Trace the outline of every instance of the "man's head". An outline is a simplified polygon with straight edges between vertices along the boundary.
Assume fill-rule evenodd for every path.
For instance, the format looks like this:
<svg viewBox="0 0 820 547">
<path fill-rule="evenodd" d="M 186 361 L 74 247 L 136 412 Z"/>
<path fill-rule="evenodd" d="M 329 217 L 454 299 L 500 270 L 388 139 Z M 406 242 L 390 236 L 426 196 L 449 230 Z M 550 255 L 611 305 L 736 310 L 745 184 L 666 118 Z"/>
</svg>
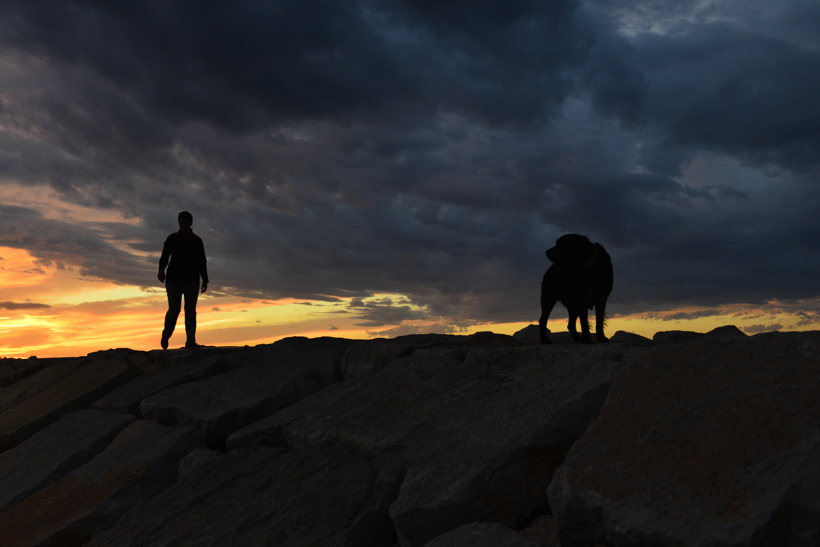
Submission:
<svg viewBox="0 0 820 547">
<path fill-rule="evenodd" d="M 181 211 L 178 216 L 178 221 L 181 232 L 186 233 L 190 232 L 193 220 L 192 214 L 186 211 Z"/>
</svg>

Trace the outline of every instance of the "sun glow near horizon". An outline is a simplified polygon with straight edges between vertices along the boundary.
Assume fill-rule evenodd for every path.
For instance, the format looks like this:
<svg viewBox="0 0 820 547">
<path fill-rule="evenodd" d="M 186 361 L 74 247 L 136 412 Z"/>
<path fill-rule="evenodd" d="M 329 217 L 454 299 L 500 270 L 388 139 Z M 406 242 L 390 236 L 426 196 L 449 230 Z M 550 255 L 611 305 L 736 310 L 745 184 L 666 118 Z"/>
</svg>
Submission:
<svg viewBox="0 0 820 547">
<path fill-rule="evenodd" d="M 167 302 L 163 288 L 149 289 L 84 278 L 75 271 L 43 263 L 23 249 L 0 247 L 0 357 L 62 357 L 82 355 L 95 351 L 119 347 L 141 350 L 157 349 Z M 336 302 L 323 302 L 294 299 L 271 300 L 242 298 L 209 291 L 198 300 L 198 341 L 205 345 L 239 346 L 269 343 L 290 336 L 329 336 L 363 339 L 429 332 L 468 334 L 483 331 L 511 334 L 537 321 L 508 323 L 478 323 L 465 326 L 449 325 L 441 320 L 406 320 L 395 324 L 372 327 L 362 326 L 362 318 L 350 305 L 352 299 L 340 299 Z M 820 328 L 820 304 L 815 300 L 798 305 L 771 302 L 764 306 L 738 305 L 713 308 L 690 308 L 625 315 L 615 314 L 608 319 L 607 334 L 622 330 L 648 337 L 661 330 L 685 330 L 704 332 L 732 323 L 750 334 L 771 330 L 807 330 Z M 548 326 L 554 332 L 566 331 L 566 321 L 559 306 Z M 171 348 L 181 346 L 184 340 L 184 319 L 181 313 L 171 344 Z M 375 295 L 364 302 L 408 302 L 404 295 Z"/>
</svg>

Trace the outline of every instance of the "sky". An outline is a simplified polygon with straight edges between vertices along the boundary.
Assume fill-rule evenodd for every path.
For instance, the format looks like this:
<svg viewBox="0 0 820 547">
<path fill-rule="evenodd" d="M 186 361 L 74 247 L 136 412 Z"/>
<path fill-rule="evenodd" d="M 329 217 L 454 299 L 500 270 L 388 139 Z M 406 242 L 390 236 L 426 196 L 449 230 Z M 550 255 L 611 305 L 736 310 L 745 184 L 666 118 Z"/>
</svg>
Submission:
<svg viewBox="0 0 820 547">
<path fill-rule="evenodd" d="M 211 285 L 198 302 L 199 343 L 213 345 L 255 345 L 294 335 L 368 338 L 427 332 L 462 334 L 485 330 L 510 333 L 538 321 L 540 280 L 549 264 L 544 253 L 562 233 L 581 233 L 604 245 L 614 261 L 615 281 L 608 308 L 608 333 L 624 330 L 648 336 L 663 330 L 705 331 L 730 323 L 748 332 L 820 329 L 820 4 L 814 0 L 557 0 L 161 1 L 136 2 L 5 0 L 0 5 L 0 357 L 79 355 L 111 347 L 157 348 L 166 301 L 157 266 L 164 239 L 175 230 L 178 211 L 191 211 L 194 231 L 204 239 Z M 550 329 L 565 330 L 566 311 L 554 310 Z M 184 344 L 182 316 L 171 347 Z"/>
</svg>

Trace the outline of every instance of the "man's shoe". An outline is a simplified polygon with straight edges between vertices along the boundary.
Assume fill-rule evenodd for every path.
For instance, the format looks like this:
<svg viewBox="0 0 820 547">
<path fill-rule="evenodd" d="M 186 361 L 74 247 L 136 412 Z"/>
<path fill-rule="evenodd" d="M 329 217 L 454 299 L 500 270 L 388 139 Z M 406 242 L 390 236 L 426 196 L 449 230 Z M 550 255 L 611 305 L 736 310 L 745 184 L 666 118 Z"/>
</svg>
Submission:
<svg viewBox="0 0 820 547">
<path fill-rule="evenodd" d="M 164 337 L 162 337 L 161 340 L 161 346 L 163 350 L 166 350 L 168 347 L 168 339 Z"/>
<path fill-rule="evenodd" d="M 185 344 L 185 348 L 196 348 L 203 347 L 203 346 L 195 342 L 188 342 Z"/>
</svg>

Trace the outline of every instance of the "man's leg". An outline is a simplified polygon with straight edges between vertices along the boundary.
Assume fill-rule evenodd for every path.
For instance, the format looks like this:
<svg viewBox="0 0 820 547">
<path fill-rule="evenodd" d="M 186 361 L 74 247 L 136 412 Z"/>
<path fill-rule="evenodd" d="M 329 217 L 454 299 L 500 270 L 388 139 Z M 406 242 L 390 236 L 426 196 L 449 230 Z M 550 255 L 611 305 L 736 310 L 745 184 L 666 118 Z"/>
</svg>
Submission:
<svg viewBox="0 0 820 547">
<path fill-rule="evenodd" d="M 164 328 L 162 333 L 161 344 L 162 348 L 167 350 L 168 342 L 175 329 L 176 322 L 181 308 L 181 302 L 183 293 L 184 283 L 178 282 L 166 282 L 166 290 L 168 302 L 168 310 L 165 317 Z"/>
<path fill-rule="evenodd" d="M 196 345 L 196 307 L 200 285 L 198 280 L 186 281 L 184 290 L 185 302 L 184 308 L 185 312 L 186 346 L 187 347 Z"/>
</svg>

